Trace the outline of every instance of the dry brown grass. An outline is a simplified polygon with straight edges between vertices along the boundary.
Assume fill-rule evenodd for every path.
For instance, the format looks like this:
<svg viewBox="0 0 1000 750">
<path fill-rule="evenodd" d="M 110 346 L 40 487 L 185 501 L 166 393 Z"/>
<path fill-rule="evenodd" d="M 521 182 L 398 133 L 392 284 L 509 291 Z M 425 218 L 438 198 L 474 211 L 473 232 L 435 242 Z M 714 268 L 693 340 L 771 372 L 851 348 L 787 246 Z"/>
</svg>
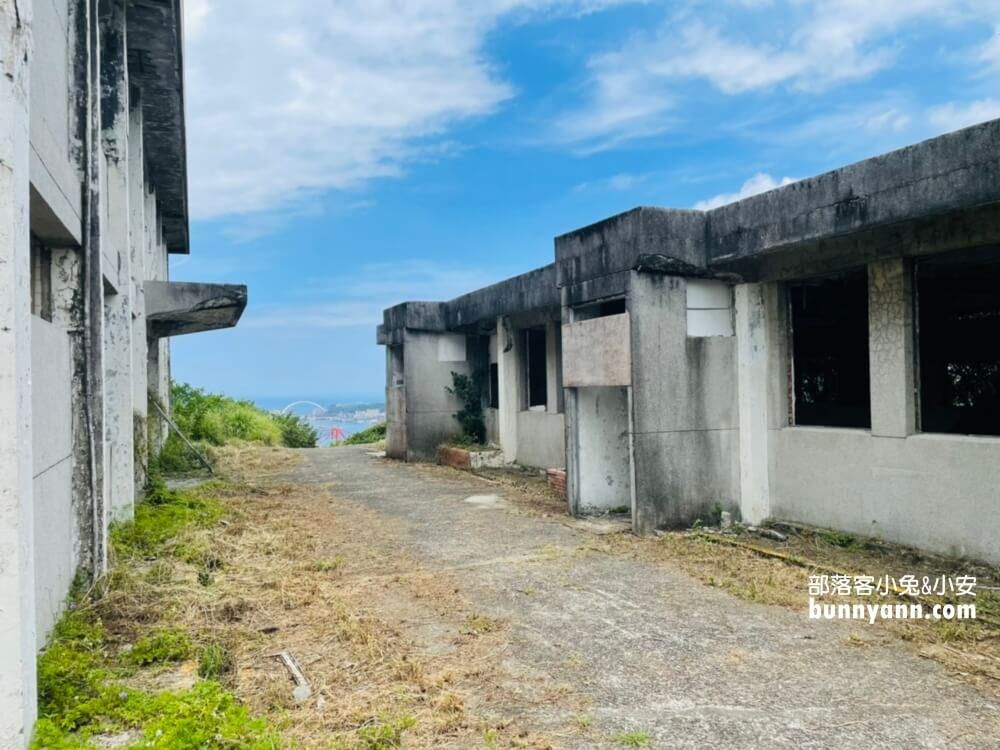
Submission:
<svg viewBox="0 0 1000 750">
<path fill-rule="evenodd" d="M 172 543 L 175 556 L 142 564 L 119 574 L 101 603 L 102 618 L 123 644 L 157 627 L 177 627 L 192 634 L 197 651 L 214 644 L 232 656 L 235 668 L 223 679 L 255 713 L 270 718 L 292 748 L 395 748 L 393 736 L 401 733 L 404 748 L 552 748 L 554 740 L 523 728 L 504 708 L 524 704 L 517 682 L 506 676 L 507 624 L 469 608 L 449 574 L 425 569 L 403 549 L 397 529 L 386 519 L 358 506 L 345 511 L 332 509 L 328 493 L 317 487 L 282 484 L 271 479 L 298 459 L 291 450 L 229 449 L 216 455 L 224 472 L 237 481 L 211 491 L 226 506 L 226 517 L 217 528 L 188 530 Z M 149 688 L 184 686 L 197 678 L 196 660 L 151 673 Z M 312 686 L 312 695 L 301 704 L 293 701 L 290 675 L 274 654 L 282 650 L 292 654 Z M 372 737 L 385 737 L 385 744 L 376 744 Z"/>
</svg>

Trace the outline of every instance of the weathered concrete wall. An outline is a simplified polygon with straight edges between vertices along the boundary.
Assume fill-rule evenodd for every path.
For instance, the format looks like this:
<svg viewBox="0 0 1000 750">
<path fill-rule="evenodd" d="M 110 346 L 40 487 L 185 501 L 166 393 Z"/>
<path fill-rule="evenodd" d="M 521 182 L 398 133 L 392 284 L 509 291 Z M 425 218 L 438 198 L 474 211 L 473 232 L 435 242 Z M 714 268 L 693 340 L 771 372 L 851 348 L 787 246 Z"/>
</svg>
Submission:
<svg viewBox="0 0 1000 750">
<path fill-rule="evenodd" d="M 578 427 L 574 442 L 578 454 L 576 464 L 578 472 L 574 479 L 573 512 L 583 514 L 601 512 L 632 505 L 629 425 L 629 402 L 627 389 L 623 387 L 584 387 L 575 389 L 575 421 Z"/>
<path fill-rule="evenodd" d="M 600 285 L 599 279 L 625 273 L 635 267 L 641 254 L 664 254 L 696 266 L 703 266 L 706 260 L 704 238 L 704 214 L 699 211 L 641 207 L 555 238 L 557 281 L 558 286 L 574 289 L 576 298 L 564 301 L 571 304 L 620 291 L 612 291 Z M 588 296 L 587 283 L 598 284 L 600 293 L 592 297 Z M 625 276 L 618 276 L 619 281 L 624 281 Z"/>
<path fill-rule="evenodd" d="M 36 602 L 36 646 L 41 648 L 63 608 L 66 596 L 80 563 L 77 519 L 73 505 L 73 449 L 71 393 L 73 367 L 69 335 L 61 327 L 32 316 L 32 432 Z"/>
<path fill-rule="evenodd" d="M 3 114 L 3 125 L 0 129 L 0 340 L 0 645 L 0 748 L 20 748 L 28 745 L 36 714 L 34 535 L 33 507 L 32 402 L 29 188 L 30 141 L 29 136 L 29 63 L 32 53 L 32 1 L 0 4 L 0 110 Z"/>
<path fill-rule="evenodd" d="M 31 146 L 30 180 L 36 195 L 32 204 L 34 231 L 46 240 L 78 243 L 81 239 L 81 179 L 78 164 L 73 154 L 77 142 L 72 80 L 76 45 L 70 0 L 40 0 L 33 4 L 33 22 L 34 54 L 31 70 L 30 138 Z"/>
<path fill-rule="evenodd" d="M 632 272 L 628 304 L 631 317 L 632 380 L 636 509 L 632 524 L 639 533 L 647 533 L 657 528 L 689 524 L 696 517 L 707 514 L 716 503 L 728 510 L 737 510 L 739 494 L 739 446 L 735 348 L 734 336 L 692 337 L 687 334 L 687 288 L 683 278 Z"/>
<path fill-rule="evenodd" d="M 864 230 L 911 221 L 924 222 L 938 215 L 1000 201 L 1000 120 L 993 120 L 901 149 L 724 206 L 708 212 L 706 242 L 712 263 L 774 252 L 778 250 Z"/>
<path fill-rule="evenodd" d="M 570 323 L 563 326 L 562 340 L 563 382 L 566 387 L 603 386 L 626 386 L 631 384 L 631 360 L 629 315 L 619 314 Z"/>
<path fill-rule="evenodd" d="M 772 475 L 771 516 L 910 544 L 936 552 L 1000 562 L 1000 541 L 994 520 L 1000 489 L 1000 439 L 923 434 L 904 438 L 878 437 L 861 430 L 795 427 L 775 431 L 770 438 L 779 470 Z"/>
<path fill-rule="evenodd" d="M 517 438 L 516 461 L 521 465 L 540 468 L 560 468 L 565 466 L 565 423 L 563 414 L 544 411 L 519 411 L 517 415 Z"/>
<path fill-rule="evenodd" d="M 470 363 L 465 359 L 449 359 L 458 354 L 457 340 L 465 341 L 465 336 L 406 330 L 405 341 L 405 374 L 406 460 L 436 460 L 437 446 L 461 432 L 453 415 L 462 407 L 457 398 L 445 390 L 452 386 L 452 372 L 471 374 Z"/>
</svg>

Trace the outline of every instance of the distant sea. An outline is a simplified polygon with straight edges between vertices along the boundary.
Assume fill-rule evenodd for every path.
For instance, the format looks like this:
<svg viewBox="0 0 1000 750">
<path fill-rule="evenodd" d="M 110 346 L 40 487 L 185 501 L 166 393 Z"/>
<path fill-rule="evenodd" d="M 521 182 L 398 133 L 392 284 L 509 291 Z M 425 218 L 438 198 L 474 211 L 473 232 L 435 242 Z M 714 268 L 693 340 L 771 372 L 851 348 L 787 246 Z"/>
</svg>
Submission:
<svg viewBox="0 0 1000 750">
<path fill-rule="evenodd" d="M 335 431 L 339 429 L 345 437 L 365 429 L 384 420 L 384 398 L 378 398 L 333 396 L 313 397 L 252 397 L 250 400 L 263 409 L 270 411 L 279 411 L 299 401 L 291 411 L 307 420 L 318 433 L 320 446 L 327 446 L 332 442 Z M 353 412 L 376 409 L 381 413 L 378 418 L 358 418 L 351 416 Z M 334 406 L 337 417 L 317 416 L 318 408 L 329 409 Z"/>
</svg>

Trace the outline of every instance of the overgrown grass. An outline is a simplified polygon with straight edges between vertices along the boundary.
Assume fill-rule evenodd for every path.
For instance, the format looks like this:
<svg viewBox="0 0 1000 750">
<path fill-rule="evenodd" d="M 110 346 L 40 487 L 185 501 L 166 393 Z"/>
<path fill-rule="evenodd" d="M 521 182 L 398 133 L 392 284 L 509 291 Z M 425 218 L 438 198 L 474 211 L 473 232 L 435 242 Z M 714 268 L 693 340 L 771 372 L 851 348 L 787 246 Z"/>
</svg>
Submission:
<svg viewBox="0 0 1000 750">
<path fill-rule="evenodd" d="M 297 416 L 273 414 L 261 409 L 249 401 L 232 399 L 220 394 L 213 394 L 184 383 L 173 383 L 171 389 L 171 416 L 179 428 L 192 442 L 202 447 L 244 443 L 295 448 L 316 447 L 318 436 L 309 424 Z M 190 450 L 172 430 L 159 454 L 159 463 L 162 470 L 171 473 L 185 473 L 199 468 L 199 463 Z"/>
<path fill-rule="evenodd" d="M 167 560 L 179 554 L 178 539 L 189 531 L 217 524 L 223 515 L 223 505 L 211 496 L 212 488 L 172 493 L 160 485 L 151 487 L 148 500 L 136 507 L 136 520 L 112 530 L 113 569 L 88 598 L 77 586 L 38 663 L 39 714 L 32 749 L 69 750 L 98 747 L 98 736 L 122 735 L 125 750 L 152 748 L 159 750 L 233 750 L 276 750 L 282 743 L 264 720 L 252 717 L 221 682 L 233 665 L 224 654 L 207 655 L 211 646 L 203 646 L 199 654 L 201 680 L 186 689 L 156 691 L 144 686 L 143 674 L 193 657 L 196 635 L 161 622 L 138 622 L 113 610 L 116 602 L 133 594 L 127 587 L 141 585 L 152 589 L 169 581 L 165 563 L 156 562 L 141 576 L 134 569 L 148 559 Z M 102 614 L 117 625 L 111 630 Z"/>
</svg>

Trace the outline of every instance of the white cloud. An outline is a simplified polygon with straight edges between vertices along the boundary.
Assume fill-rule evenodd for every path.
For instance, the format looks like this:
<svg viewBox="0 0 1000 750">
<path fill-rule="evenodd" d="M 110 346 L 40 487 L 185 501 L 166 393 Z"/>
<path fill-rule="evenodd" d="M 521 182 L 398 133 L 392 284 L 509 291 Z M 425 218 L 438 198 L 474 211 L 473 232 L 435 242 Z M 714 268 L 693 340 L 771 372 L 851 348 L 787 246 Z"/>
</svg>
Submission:
<svg viewBox="0 0 1000 750">
<path fill-rule="evenodd" d="M 743 12 L 726 11 L 721 20 L 709 11 L 692 13 L 690 8 L 668 14 L 662 25 L 648 33 L 629 39 L 616 50 L 593 55 L 588 65 L 589 98 L 579 110 L 564 115 L 556 124 L 552 139 L 574 145 L 587 152 L 667 131 L 684 110 L 678 103 L 682 88 L 689 99 L 698 92 L 698 82 L 730 96 L 782 87 L 800 94 L 816 93 L 846 82 L 863 79 L 893 64 L 903 46 L 903 28 L 918 23 L 956 24 L 996 20 L 996 7 L 982 0 L 840 0 L 833 2 L 786 0 L 764 3 L 729 0 L 731 4 L 744 6 Z M 1000 61 L 1000 36 L 980 51 L 983 58 Z M 890 119 L 883 124 L 898 131 L 909 123 Z"/>
<path fill-rule="evenodd" d="M 367 264 L 354 273 L 331 280 L 314 280 L 303 289 L 305 296 L 321 296 L 335 301 L 318 303 L 260 305 L 250 307 L 240 325 L 253 328 L 330 329 L 359 326 L 373 326 L 382 322 L 384 309 L 403 301 L 414 300 L 448 300 L 496 281 L 504 275 L 488 274 L 481 270 L 420 260 Z"/>
<path fill-rule="evenodd" d="M 951 103 L 930 109 L 928 113 L 928 121 L 941 132 L 952 131 L 993 119 L 1000 118 L 1000 100 L 992 98 L 986 98 L 980 100 L 964 103 Z"/>
<path fill-rule="evenodd" d="M 979 63 L 985 63 L 987 70 L 1000 72 L 1000 26 L 995 26 L 991 38 L 985 43 L 978 48 L 976 56 Z"/>
<path fill-rule="evenodd" d="M 643 183 L 648 179 L 650 175 L 621 173 L 607 178 L 579 183 L 573 187 L 572 192 L 576 193 L 593 192 L 620 192 L 629 190 Z"/>
<path fill-rule="evenodd" d="M 738 192 L 719 194 L 708 199 L 697 202 L 693 207 L 698 210 L 706 211 L 756 195 L 798 181 L 794 178 L 784 177 L 779 181 L 767 173 L 757 173 L 743 183 Z"/>
<path fill-rule="evenodd" d="M 630 0 L 412 0 L 346 0 L 318 3 L 313 0 L 187 0 L 186 62 L 190 185 L 192 214 L 196 219 L 279 209 L 326 190 L 353 188 L 373 178 L 399 175 L 408 163 L 429 154 L 438 155 L 436 139 L 457 122 L 492 113 L 516 93 L 486 58 L 482 48 L 488 33 L 505 17 L 520 18 L 528 14 L 584 14 Z"/>
</svg>

